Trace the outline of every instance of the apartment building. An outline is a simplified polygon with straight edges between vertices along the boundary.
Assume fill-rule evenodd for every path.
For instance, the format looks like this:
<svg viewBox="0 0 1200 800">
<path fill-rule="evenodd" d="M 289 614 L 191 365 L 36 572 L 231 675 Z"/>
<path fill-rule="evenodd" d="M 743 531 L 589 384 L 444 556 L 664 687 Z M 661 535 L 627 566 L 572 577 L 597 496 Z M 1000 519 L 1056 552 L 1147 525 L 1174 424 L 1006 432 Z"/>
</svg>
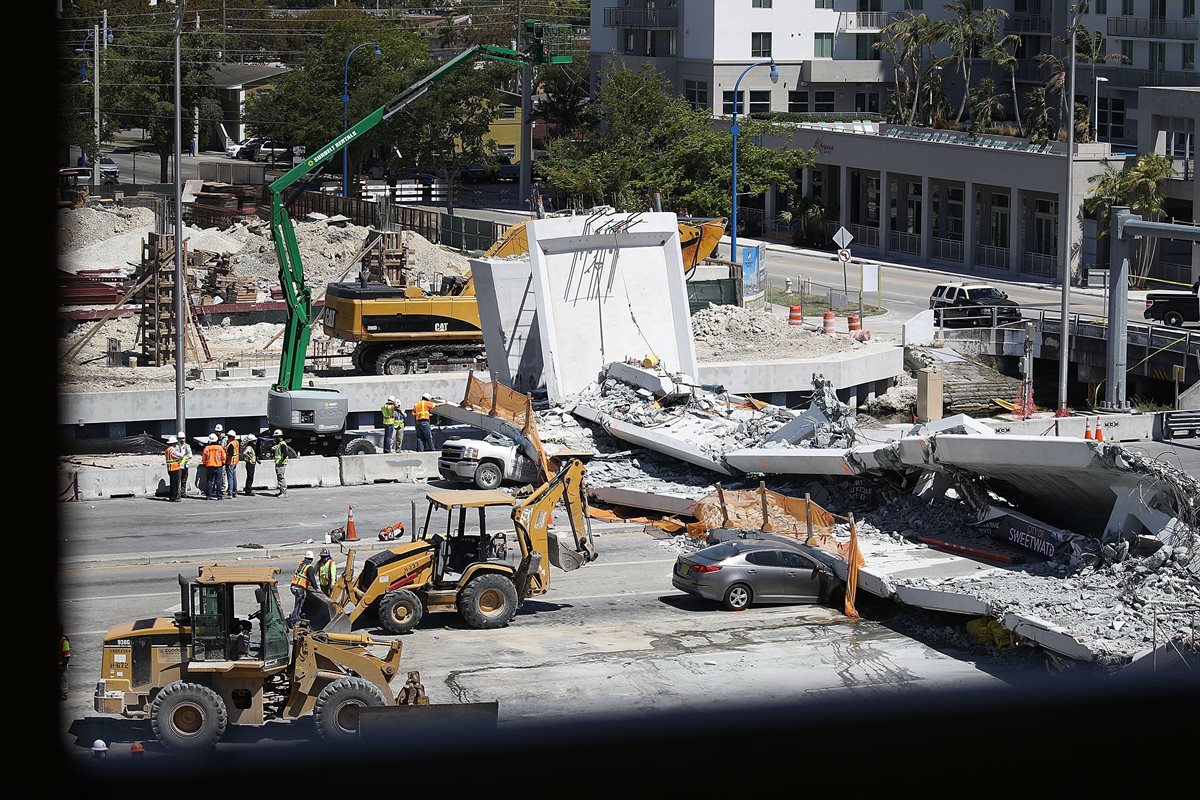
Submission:
<svg viewBox="0 0 1200 800">
<path fill-rule="evenodd" d="M 1062 231 L 1068 231 L 1073 272 L 1103 264 L 1103 255 L 1078 212 L 1093 178 L 1136 152 L 1158 152 L 1175 158 L 1178 168 L 1166 191 L 1169 215 L 1175 220 L 1195 220 L 1194 138 L 1199 80 L 1194 54 L 1197 34 L 1194 0 L 1095 0 L 1076 8 L 1063 0 L 999 0 L 1008 13 L 1004 31 L 1019 36 L 1018 93 L 1045 82 L 1049 70 L 1035 59 L 1040 52 L 1064 56 L 1068 47 L 1059 41 L 1076 17 L 1094 43 L 1097 60 L 1076 63 L 1075 96 L 1091 110 L 1098 132 L 1097 143 L 1075 145 L 1072 185 L 1068 188 L 1066 143 L 1036 147 L 1026 140 L 884 125 L 819 122 L 821 115 L 872 114 L 883 111 L 893 77 L 889 62 L 874 45 L 885 25 L 906 9 L 945 19 L 945 0 L 594 0 L 592 7 L 591 69 L 594 76 L 616 62 L 635 69 L 648 62 L 669 78 L 693 106 L 719 117 L 732 113 L 734 85 L 747 66 L 770 57 L 777 65 L 780 80 L 772 83 L 767 68 L 750 70 L 740 82 L 739 113 L 802 112 L 813 116 L 790 137 L 771 146 L 814 148 L 818 164 L 797 177 L 796 184 L 745 200 L 742 217 L 759 222 L 768 234 L 775 218 L 795 193 L 822 201 L 832 228 L 847 226 L 865 254 L 930 265 L 951 265 L 977 272 L 1053 282 L 1061 277 Z M 1200 273 L 1197 256 L 1169 245 L 1152 273 L 1173 280 Z M 1138 119 L 1139 90 L 1143 85 L 1163 88 L 1141 94 L 1148 105 L 1145 119 Z M 950 95 L 962 90 L 943 76 Z M 989 70 L 990 62 L 976 61 L 979 71 Z"/>
</svg>

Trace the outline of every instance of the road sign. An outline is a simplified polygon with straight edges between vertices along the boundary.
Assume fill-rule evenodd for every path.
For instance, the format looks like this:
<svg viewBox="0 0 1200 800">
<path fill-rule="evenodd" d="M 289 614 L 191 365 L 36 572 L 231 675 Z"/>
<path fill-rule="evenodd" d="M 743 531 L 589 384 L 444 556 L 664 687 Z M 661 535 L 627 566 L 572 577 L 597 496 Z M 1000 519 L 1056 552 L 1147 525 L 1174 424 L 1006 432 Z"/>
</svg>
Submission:
<svg viewBox="0 0 1200 800">
<path fill-rule="evenodd" d="M 839 249 L 837 254 L 840 261 L 844 263 L 851 261 L 851 254 L 850 250 L 846 249 Z"/>
<path fill-rule="evenodd" d="M 833 236 L 833 240 L 841 250 L 847 248 L 854 238 L 844 226 L 839 228 L 835 235 Z"/>
</svg>

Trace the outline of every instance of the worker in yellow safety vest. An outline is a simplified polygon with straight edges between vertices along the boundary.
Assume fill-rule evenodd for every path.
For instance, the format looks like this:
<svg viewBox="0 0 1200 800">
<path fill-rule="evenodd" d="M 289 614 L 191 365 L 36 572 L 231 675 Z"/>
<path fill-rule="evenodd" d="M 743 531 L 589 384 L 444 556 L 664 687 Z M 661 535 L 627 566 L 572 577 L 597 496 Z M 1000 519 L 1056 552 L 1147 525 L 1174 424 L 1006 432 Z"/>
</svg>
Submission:
<svg viewBox="0 0 1200 800">
<path fill-rule="evenodd" d="M 396 417 L 399 411 L 398 402 L 394 396 L 389 396 L 381 407 L 382 424 L 384 435 L 383 452 L 388 453 L 392 453 L 395 445 L 394 441 Z"/>
<path fill-rule="evenodd" d="M 295 600 L 295 605 L 286 622 L 287 627 L 291 629 L 302 616 L 305 604 L 309 593 L 321 591 L 317 575 L 313 564 L 314 556 L 312 551 L 308 550 L 297 566 L 291 581 L 290 587 Z"/>
<path fill-rule="evenodd" d="M 226 462 L 225 466 L 226 480 L 225 494 L 232 499 L 237 497 L 238 491 L 236 468 L 240 460 L 240 441 L 235 431 L 231 428 L 227 433 L 224 446 L 226 453 Z"/>
<path fill-rule="evenodd" d="M 330 552 L 328 548 L 322 548 L 319 554 L 316 564 L 316 570 L 318 578 L 318 583 L 323 593 L 328 596 L 332 596 L 333 585 L 337 577 L 337 570 L 335 561 L 331 557 Z"/>
<path fill-rule="evenodd" d="M 173 435 L 169 435 L 165 437 L 166 447 L 164 452 L 169 484 L 169 500 L 174 501 L 180 501 L 181 462 L 177 448 L 177 438 Z"/>
<path fill-rule="evenodd" d="M 433 441 L 430 418 L 436 404 L 432 402 L 432 396 L 426 392 L 413 406 L 412 411 L 415 423 L 417 435 L 417 446 L 419 451 L 432 451 L 436 449 Z"/>
</svg>

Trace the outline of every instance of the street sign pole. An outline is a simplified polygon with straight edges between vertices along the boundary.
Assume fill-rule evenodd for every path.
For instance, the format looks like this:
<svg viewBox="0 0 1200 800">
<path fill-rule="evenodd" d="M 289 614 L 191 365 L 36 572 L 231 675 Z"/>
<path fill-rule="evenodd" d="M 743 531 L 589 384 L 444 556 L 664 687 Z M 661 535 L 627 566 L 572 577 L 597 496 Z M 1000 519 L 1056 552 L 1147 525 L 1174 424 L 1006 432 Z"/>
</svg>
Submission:
<svg viewBox="0 0 1200 800">
<path fill-rule="evenodd" d="M 854 238 L 852 234 L 842 225 L 832 238 L 839 249 L 838 257 L 842 262 L 843 266 L 844 288 L 844 294 L 848 295 L 848 278 L 846 265 L 849 260 L 849 253 L 848 248 L 850 243 Z"/>
</svg>

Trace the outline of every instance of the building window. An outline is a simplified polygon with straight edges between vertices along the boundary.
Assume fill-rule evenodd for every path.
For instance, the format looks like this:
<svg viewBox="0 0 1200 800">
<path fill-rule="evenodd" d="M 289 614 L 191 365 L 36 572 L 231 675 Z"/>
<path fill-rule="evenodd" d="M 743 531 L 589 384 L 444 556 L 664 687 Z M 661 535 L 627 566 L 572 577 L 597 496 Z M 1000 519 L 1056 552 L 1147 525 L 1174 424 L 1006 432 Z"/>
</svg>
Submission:
<svg viewBox="0 0 1200 800">
<path fill-rule="evenodd" d="M 1183 43 L 1181 48 L 1182 56 L 1182 64 L 1181 66 L 1183 70 L 1194 70 L 1196 65 L 1195 58 L 1195 43 Z"/>
<path fill-rule="evenodd" d="M 814 33 L 814 58 L 832 58 L 834 34 L 831 32 L 827 33 Z"/>
<path fill-rule="evenodd" d="M 701 110 L 710 111 L 708 81 L 685 80 L 685 97 L 691 106 L 697 110 Z"/>
<path fill-rule="evenodd" d="M 820 113 L 833 113 L 835 110 L 835 92 L 831 91 L 815 91 L 814 111 Z"/>
<path fill-rule="evenodd" d="M 877 176 L 867 176 L 866 182 L 867 204 L 867 211 L 866 220 L 868 224 L 878 227 L 879 217 L 879 200 L 880 178 Z"/>
<path fill-rule="evenodd" d="M 1133 40 L 1126 39 L 1120 41 L 1120 50 L 1124 64 L 1133 64 L 1134 44 Z"/>
<path fill-rule="evenodd" d="M 1161 20 L 1166 18 L 1166 0 L 1151 0 L 1150 5 L 1150 14 L 1151 18 Z"/>
<path fill-rule="evenodd" d="M 772 8 L 772 0 L 752 0 L 752 8 Z"/>
<path fill-rule="evenodd" d="M 879 113 L 880 105 L 880 96 L 878 92 L 855 92 L 855 104 L 854 111 L 857 113 Z"/>
<path fill-rule="evenodd" d="M 1194 158 L 1195 150 L 1194 140 L 1195 132 L 1195 119 L 1183 117 L 1165 117 L 1154 114 L 1152 121 L 1154 130 L 1161 131 L 1165 134 L 1165 149 L 1163 154 L 1168 157 L 1179 159 Z"/>
<path fill-rule="evenodd" d="M 497 153 L 499 157 L 510 159 L 514 158 L 516 154 L 516 149 L 515 145 L 499 145 L 497 148 Z"/>
<path fill-rule="evenodd" d="M 1122 16 L 1134 16 L 1134 0 L 1122 0 Z"/>
<path fill-rule="evenodd" d="M 515 119 L 516 115 L 516 108 L 508 105 L 504 105 L 500 107 L 499 119 Z"/>
<path fill-rule="evenodd" d="M 747 113 L 752 114 L 770 113 L 771 109 L 771 93 L 768 89 L 767 91 L 749 91 L 749 102 L 747 108 Z"/>
<path fill-rule="evenodd" d="M 670 30 L 668 33 L 668 56 L 673 57 L 677 55 L 677 30 Z"/>
<path fill-rule="evenodd" d="M 1123 99 L 1100 96 L 1098 107 L 1098 138 L 1102 141 L 1120 140 L 1125 138 L 1125 103 Z"/>
<path fill-rule="evenodd" d="M 1149 54 L 1149 69 L 1156 71 L 1164 71 L 1166 67 L 1166 47 L 1165 43 L 1159 42 L 1148 42 Z"/>
<path fill-rule="evenodd" d="M 755 32 L 751 34 L 751 57 L 756 58 L 769 58 L 772 54 L 772 34 L 769 32 Z"/>
<path fill-rule="evenodd" d="M 809 110 L 809 91 L 788 91 L 788 111 L 791 113 L 807 113 Z"/>
<path fill-rule="evenodd" d="M 1194 18 L 1196 15 L 1196 4 L 1195 0 L 1183 0 L 1183 12 L 1182 16 L 1185 18 Z"/>
<path fill-rule="evenodd" d="M 633 54 L 635 51 L 635 38 L 633 30 L 626 30 L 625 35 L 625 39 L 624 52 L 627 54 Z"/>
<path fill-rule="evenodd" d="M 734 112 L 734 92 L 730 91 L 723 91 L 723 115 L 732 115 Z M 745 91 L 739 92 L 738 104 L 737 113 L 745 113 Z"/>
<path fill-rule="evenodd" d="M 855 36 L 856 44 L 856 60 L 881 60 L 881 51 L 875 46 L 880 40 L 879 34 L 859 34 Z"/>
<path fill-rule="evenodd" d="M 1098 15 L 1107 15 L 1107 0 L 1095 0 L 1095 13 Z"/>
<path fill-rule="evenodd" d="M 818 9 L 834 9 L 834 0 L 815 0 L 815 4 L 814 7 Z"/>
</svg>

